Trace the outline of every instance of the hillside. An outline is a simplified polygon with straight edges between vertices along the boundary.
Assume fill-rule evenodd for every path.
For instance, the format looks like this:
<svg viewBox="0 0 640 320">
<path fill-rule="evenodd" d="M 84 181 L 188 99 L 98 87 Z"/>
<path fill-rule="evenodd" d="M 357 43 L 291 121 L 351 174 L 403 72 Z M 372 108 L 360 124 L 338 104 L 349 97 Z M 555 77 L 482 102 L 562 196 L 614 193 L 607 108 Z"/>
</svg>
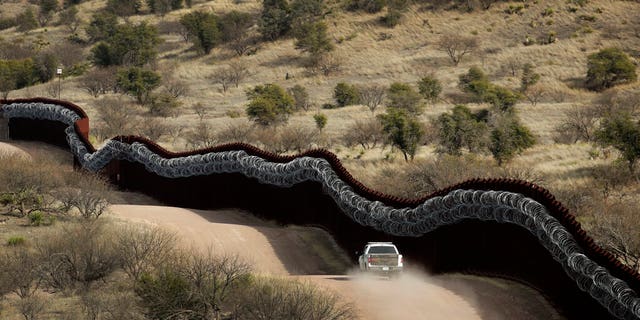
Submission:
<svg viewBox="0 0 640 320">
<path fill-rule="evenodd" d="M 400 23 L 391 29 L 379 22 L 389 9 L 374 14 L 345 10 L 342 1 L 325 1 L 327 8 L 323 17 L 334 50 L 330 54 L 340 67 L 327 75 L 305 68 L 306 54 L 297 49 L 292 36 L 272 41 L 259 41 L 245 54 L 238 56 L 225 44 L 215 46 L 209 54 L 199 55 L 180 33 L 178 20 L 187 13 L 200 10 L 221 16 L 234 10 L 251 14 L 256 19 L 247 32 L 252 36 L 259 36 L 258 18 L 262 9 L 261 1 L 193 1 L 193 7 L 171 11 L 163 16 L 152 15 L 144 4 L 140 14 L 118 19 L 120 23 L 145 21 L 157 27 L 162 43 L 157 46 L 158 58 L 146 66 L 162 75 L 165 87 L 176 82 L 189 90 L 178 98 L 179 105 L 172 116 L 158 117 L 126 95 L 110 92 L 94 97 L 83 88 L 84 76 L 98 68 L 90 66 L 85 75 L 71 76 L 11 91 L 8 97 L 56 96 L 56 85 L 61 87 L 60 98 L 77 104 L 87 111 L 92 121 L 93 138 L 97 143 L 113 135 L 98 108 L 107 108 L 106 96 L 127 107 L 123 124 L 117 126 L 117 134 L 150 134 L 155 130 L 158 142 L 171 150 L 181 150 L 240 139 L 274 150 L 276 131 L 254 127 L 245 114 L 248 99 L 245 91 L 259 85 L 274 83 L 288 89 L 298 84 L 306 88 L 312 108 L 291 114 L 288 123 L 295 137 L 314 136 L 301 142 L 303 147 L 323 147 L 335 152 L 358 179 L 378 190 L 403 196 L 415 197 L 471 177 L 494 175 L 532 180 L 553 191 L 606 246 L 616 247 L 615 228 L 624 228 L 623 234 L 640 234 L 638 226 L 628 223 L 637 203 L 638 179 L 636 173 L 628 174 L 615 149 L 601 147 L 592 141 L 559 142 L 558 125 L 576 116 L 578 108 L 628 105 L 635 110 L 640 89 L 638 82 L 617 86 L 601 93 L 585 89 L 588 56 L 606 47 L 620 47 L 637 66 L 640 55 L 640 3 L 631 1 L 577 1 L 547 0 L 530 2 L 494 2 L 487 9 L 461 10 L 460 3 L 450 2 L 430 6 L 417 1 L 403 8 Z M 537 143 L 502 167 L 497 167 L 489 152 L 476 153 L 464 151 L 462 157 L 444 157 L 436 152 L 437 144 L 431 121 L 457 104 L 465 103 L 473 111 L 488 107 L 486 103 L 474 102 L 458 88 L 459 78 L 473 66 L 479 66 L 494 84 L 517 90 L 525 63 L 531 63 L 540 77 L 537 85 L 542 95 L 535 105 L 522 98 L 514 106 L 520 120 L 533 132 Z M 345 145 L 343 139 L 357 122 L 372 118 L 371 112 L 362 104 L 333 109 L 320 109 L 323 104 L 334 103 L 333 90 L 337 83 L 389 86 L 392 82 L 405 82 L 415 87 L 418 80 L 431 74 L 443 84 L 440 99 L 427 105 L 419 120 L 427 133 L 412 162 L 405 162 L 397 149 L 389 146 L 366 149 L 358 145 Z M 55 13 L 49 24 L 22 33 L 13 27 L 0 31 L 5 48 L 28 47 L 33 51 L 55 49 L 66 42 L 70 33 L 66 26 L 55 25 L 60 13 Z M 475 39 L 479 46 L 455 65 L 438 46 L 439 39 L 458 35 Z M 77 7 L 81 22 L 77 32 L 80 40 L 87 41 L 86 28 L 93 15 L 106 7 L 108 1 L 80 1 Z M 233 64 L 244 66 L 249 74 L 236 86 L 232 85 L 226 90 L 212 78 Z M 30 6 L 37 12 L 38 7 L 25 1 L 2 1 L 1 18 L 12 19 Z M 620 254 L 621 258 L 637 267 L 640 255 L 640 238 L 623 239 L 632 249 Z M 80 41 L 65 52 L 81 53 L 83 61 L 88 59 L 94 44 Z M 315 131 L 314 115 L 320 112 L 328 118 L 322 133 Z M 199 116 L 192 106 L 203 105 L 205 112 Z M 200 133 L 198 146 L 187 140 Z M 375 114 L 382 114 L 385 109 L 381 105 Z M 601 212 L 614 212 L 609 218 Z"/>
</svg>

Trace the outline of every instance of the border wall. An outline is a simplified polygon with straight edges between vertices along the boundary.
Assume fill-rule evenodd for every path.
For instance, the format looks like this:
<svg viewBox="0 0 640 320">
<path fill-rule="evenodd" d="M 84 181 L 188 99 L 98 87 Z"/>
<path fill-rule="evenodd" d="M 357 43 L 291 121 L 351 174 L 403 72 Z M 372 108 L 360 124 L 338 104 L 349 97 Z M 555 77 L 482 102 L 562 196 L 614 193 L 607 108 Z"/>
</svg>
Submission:
<svg viewBox="0 0 640 320">
<path fill-rule="evenodd" d="M 594 263 L 584 267 L 541 244 L 545 230 L 527 229 L 508 220 L 466 217 L 453 219 L 423 234 L 406 236 L 386 229 L 368 226 L 347 213 L 346 205 L 337 200 L 327 185 L 311 179 L 283 187 L 240 172 L 225 172 L 174 177 L 162 176 L 134 157 L 114 156 L 99 170 L 121 189 L 145 193 L 169 205 L 203 209 L 240 208 L 259 216 L 285 224 L 320 226 L 333 235 L 337 243 L 348 252 L 353 253 L 369 241 L 392 241 L 398 245 L 409 264 L 418 264 L 431 273 L 464 272 L 507 278 L 524 283 L 538 290 L 568 319 L 640 319 L 640 274 L 622 264 L 610 253 L 599 247 L 581 227 L 573 215 L 546 190 L 529 182 L 506 179 L 476 179 L 457 184 L 420 199 L 405 199 L 386 195 L 368 188 L 352 177 L 334 154 L 324 150 L 312 150 L 296 156 L 275 155 L 245 144 L 231 144 L 180 153 L 171 152 L 148 140 L 139 137 L 125 136 L 111 139 L 122 148 L 136 144 L 151 153 L 156 161 L 178 160 L 219 153 L 238 151 L 271 164 L 287 164 L 303 158 L 323 160 L 328 163 L 338 179 L 346 184 L 350 192 L 376 206 L 384 206 L 393 212 L 417 207 L 445 197 L 445 214 L 460 201 L 447 196 L 460 190 L 496 191 L 516 194 L 543 207 L 548 218 L 560 224 L 578 249 L 578 259 L 583 256 Z M 0 110 L 8 120 L 9 138 L 19 140 L 35 140 L 50 143 L 69 150 L 75 156 L 75 166 L 87 168 L 88 158 L 100 152 L 88 140 L 89 120 L 82 109 L 69 102 L 41 98 L 0 101 Z M 59 107 L 72 111 L 75 116 L 72 124 L 62 122 L 44 114 L 51 111 L 39 111 L 38 116 L 7 112 L 9 106 L 24 106 L 41 105 Z M 502 210 L 503 205 L 487 204 L 483 209 Z M 510 208 L 503 215 L 516 214 L 519 209 Z M 76 137 L 76 143 L 69 135 Z"/>
</svg>

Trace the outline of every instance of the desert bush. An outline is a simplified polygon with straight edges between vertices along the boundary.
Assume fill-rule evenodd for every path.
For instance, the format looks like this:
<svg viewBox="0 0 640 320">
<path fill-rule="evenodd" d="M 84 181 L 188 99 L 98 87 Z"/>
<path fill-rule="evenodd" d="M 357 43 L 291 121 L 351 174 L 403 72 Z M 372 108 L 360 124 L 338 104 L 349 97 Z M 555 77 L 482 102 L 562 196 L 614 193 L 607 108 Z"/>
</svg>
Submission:
<svg viewBox="0 0 640 320">
<path fill-rule="evenodd" d="M 178 111 L 182 104 L 174 95 L 168 92 L 162 92 L 156 93 L 150 95 L 148 106 L 150 114 L 154 116 L 167 117 L 176 115 Z"/>
<path fill-rule="evenodd" d="M 528 88 L 534 85 L 538 82 L 540 78 L 540 74 L 536 73 L 532 64 L 530 63 L 525 63 L 522 69 L 521 82 L 520 90 L 521 92 L 525 92 Z"/>
<path fill-rule="evenodd" d="M 296 39 L 295 43 L 295 47 L 303 52 L 308 52 L 310 56 L 310 64 L 315 64 L 320 61 L 320 57 L 334 49 L 333 45 L 327 34 L 327 24 L 321 21 L 311 23 L 303 23 L 295 29 L 294 35 Z"/>
<path fill-rule="evenodd" d="M 437 129 L 438 135 L 438 151 L 444 153 L 455 155 L 460 155 L 463 148 L 471 152 L 480 152 L 488 145 L 488 128 L 487 119 L 483 119 L 482 112 L 474 114 L 465 105 L 459 105 L 454 107 L 451 114 L 443 113 L 434 121 L 434 125 Z"/>
<path fill-rule="evenodd" d="M 65 9 L 60 12 L 59 15 L 58 24 L 66 27 L 68 31 L 72 34 L 76 34 L 80 26 L 83 22 L 81 18 L 78 15 L 79 11 L 75 5 L 71 5 Z"/>
<path fill-rule="evenodd" d="M 598 110 L 603 117 L 609 114 L 624 113 L 630 114 L 633 117 L 637 116 L 640 109 L 640 90 L 630 89 L 632 90 L 613 88 L 603 92 L 593 100 L 593 103 L 598 106 Z"/>
<path fill-rule="evenodd" d="M 432 103 L 437 101 L 442 90 L 442 86 L 439 80 L 432 75 L 429 75 L 424 77 L 418 81 L 418 88 L 421 95 L 428 101 L 432 102 Z"/>
<path fill-rule="evenodd" d="M 534 106 L 543 99 L 544 99 L 547 94 L 546 86 L 544 86 L 537 84 L 535 84 L 530 86 L 522 93 L 527 100 Z"/>
<path fill-rule="evenodd" d="M 213 127 L 208 123 L 204 121 L 200 121 L 200 122 L 185 134 L 186 144 L 188 148 L 197 148 L 195 149 L 212 147 L 218 144 L 218 139 L 216 135 Z"/>
<path fill-rule="evenodd" d="M 280 128 L 270 128 L 262 129 L 263 131 L 256 134 L 257 138 L 264 148 L 272 152 L 279 154 L 295 151 L 299 153 L 312 148 L 312 146 L 318 142 L 318 133 L 312 129 L 298 125 L 288 125 Z"/>
<path fill-rule="evenodd" d="M 140 13 L 142 6 L 142 1 L 138 0 L 107 0 L 106 4 L 105 11 L 118 16 L 129 16 L 134 15 Z"/>
<path fill-rule="evenodd" d="M 98 118 L 102 121 L 97 131 L 98 131 L 101 136 L 107 138 L 111 138 L 120 135 L 124 135 L 132 133 L 133 127 L 134 114 L 132 111 L 132 106 L 120 98 L 105 97 L 100 100 L 96 101 L 96 107 L 98 114 Z"/>
<path fill-rule="evenodd" d="M 239 123 L 232 123 L 227 125 L 226 128 L 223 128 L 216 133 L 216 140 L 220 143 L 226 143 L 239 142 L 250 143 L 254 138 L 254 133 L 255 127 L 245 122 L 241 122 Z"/>
<path fill-rule="evenodd" d="M 294 110 L 298 111 L 301 110 L 307 111 L 310 108 L 311 104 L 309 100 L 309 95 L 305 87 L 300 85 L 296 85 L 287 90 L 289 94 L 293 97 L 294 101 Z"/>
<path fill-rule="evenodd" d="M 253 25 L 255 21 L 254 17 L 249 13 L 233 10 L 221 16 L 218 23 L 221 34 L 222 41 L 228 44 L 231 49 L 239 56 L 243 55 L 252 45 L 252 41 L 249 35 L 249 30 Z"/>
<path fill-rule="evenodd" d="M 389 28 L 392 28 L 396 26 L 401 22 L 403 18 L 403 14 L 402 11 L 397 8 L 390 8 L 387 10 L 387 14 L 382 17 L 381 18 L 381 23 L 385 26 Z"/>
<path fill-rule="evenodd" d="M 85 75 L 80 81 L 80 87 L 86 91 L 95 98 L 97 98 L 101 95 L 109 92 L 113 92 L 117 91 L 117 75 L 115 67 L 111 67 L 109 68 L 98 68 L 93 70 Z"/>
<path fill-rule="evenodd" d="M 636 209 L 639 204 L 634 201 L 616 201 L 606 205 L 604 212 L 600 212 L 593 215 L 594 220 L 590 226 L 597 243 L 610 252 L 623 263 L 636 271 L 640 266 L 640 237 L 636 236 L 640 233 L 640 226 L 636 221 Z"/>
<path fill-rule="evenodd" d="M 390 85 L 387 93 L 388 103 L 387 107 L 402 110 L 414 116 L 422 113 L 424 106 L 421 102 L 422 96 L 410 85 L 406 83 L 395 82 Z"/>
<path fill-rule="evenodd" d="M 189 35 L 188 40 L 193 43 L 194 46 L 197 51 L 206 55 L 210 53 L 213 48 L 219 44 L 221 36 L 218 26 L 218 19 L 216 15 L 212 13 L 201 11 L 194 11 L 184 15 L 180 18 L 180 22 L 185 28 Z"/>
<path fill-rule="evenodd" d="M 337 295 L 322 290 L 311 284 L 297 281 L 274 278 L 255 278 L 242 296 L 243 298 L 239 303 L 239 317 L 243 319 L 316 319 L 328 320 L 353 319 L 355 315 L 353 307 L 341 301 Z"/>
<path fill-rule="evenodd" d="M 15 307 L 24 318 L 26 320 L 34 320 L 38 319 L 40 315 L 49 307 L 50 301 L 45 297 L 41 295 L 37 294 L 21 299 L 15 302 Z"/>
<path fill-rule="evenodd" d="M 355 85 L 351 85 L 343 82 L 340 82 L 335 86 L 334 91 L 334 98 L 338 107 L 343 107 L 349 105 L 353 105 L 358 103 L 359 95 L 358 89 Z"/>
<path fill-rule="evenodd" d="M 26 241 L 24 237 L 22 236 L 11 236 L 7 241 L 7 245 L 10 246 L 19 246 L 24 245 Z"/>
<path fill-rule="evenodd" d="M 416 154 L 418 146 L 421 141 L 424 134 L 423 128 L 416 118 L 412 116 L 402 109 L 392 108 L 388 108 L 387 113 L 376 116 L 382 122 L 383 130 L 386 134 L 388 143 L 398 148 L 403 154 L 405 161 L 412 160 Z"/>
<path fill-rule="evenodd" d="M 116 25 L 115 30 L 112 35 L 108 34 L 106 38 L 100 42 L 91 49 L 91 60 L 95 65 L 103 67 L 115 65 L 128 65 L 141 67 L 150 63 L 155 60 L 157 53 L 156 46 L 161 42 L 156 27 L 148 24 L 145 21 L 137 24 L 128 24 L 130 23 Z"/>
<path fill-rule="evenodd" d="M 151 117 L 149 118 L 145 118 L 141 123 L 138 129 L 138 134 L 147 138 L 153 141 L 159 141 L 165 137 L 170 135 L 171 131 L 171 125 L 167 123 L 164 119 L 160 119 L 155 117 Z"/>
<path fill-rule="evenodd" d="M 38 21 L 35 14 L 30 7 L 26 9 L 16 17 L 17 31 L 22 32 L 27 32 L 34 29 L 38 28 Z"/>
<path fill-rule="evenodd" d="M 65 225 L 48 235 L 46 239 L 38 242 L 36 248 L 42 260 L 41 267 L 43 278 L 43 284 L 54 290 L 69 291 L 81 286 L 85 288 L 95 281 L 101 280 L 112 273 L 121 263 L 121 254 L 114 245 L 114 232 L 101 220 L 93 220 L 95 221 L 70 224 Z"/>
<path fill-rule="evenodd" d="M 291 29 L 291 8 L 287 1 L 283 0 L 275 0 L 271 1 L 265 1 L 258 22 L 258 31 L 266 41 L 273 41 L 287 34 Z"/>
<path fill-rule="evenodd" d="M 381 145 L 385 143 L 386 135 L 384 132 L 382 124 L 376 119 L 369 119 L 367 120 L 357 120 L 353 125 L 349 126 L 342 136 L 342 141 L 347 147 L 351 147 L 355 145 L 360 145 L 365 149 L 375 148 L 379 144 Z"/>
<path fill-rule="evenodd" d="M 64 211 L 68 212 L 73 209 L 84 219 L 96 219 L 106 212 L 112 199 L 112 188 L 108 181 L 102 176 L 94 173 L 74 171 L 65 174 L 65 186 L 54 191 L 55 198 L 62 203 Z"/>
<path fill-rule="evenodd" d="M 249 265 L 242 261 L 236 256 L 216 256 L 210 251 L 204 254 L 189 253 L 174 264 L 165 267 L 154 273 L 145 274 L 136 282 L 135 291 L 142 301 L 142 305 L 146 308 L 146 316 L 153 319 L 165 319 L 173 317 L 179 314 L 189 314 L 190 318 L 197 319 L 218 319 L 221 313 L 230 311 L 227 305 L 227 299 L 232 291 L 247 281 L 251 269 Z"/>
<path fill-rule="evenodd" d="M 162 84 L 164 91 L 170 95 L 175 99 L 177 99 L 186 95 L 189 93 L 189 86 L 185 82 L 178 79 L 167 77 L 169 78 L 163 78 L 163 82 Z"/>
<path fill-rule="evenodd" d="M 386 6 L 387 2 L 386 0 L 349 0 L 346 6 L 347 10 L 354 11 L 360 10 L 369 13 L 375 13 L 379 12 Z"/>
<path fill-rule="evenodd" d="M 131 67 L 129 68 L 118 70 L 116 81 L 118 88 L 135 98 L 137 102 L 143 105 L 150 102 L 151 92 L 155 89 L 160 86 L 161 76 L 153 71 L 137 67 Z"/>
<path fill-rule="evenodd" d="M 382 104 L 386 95 L 386 90 L 384 87 L 377 85 L 371 85 L 367 86 L 362 86 L 358 87 L 359 99 L 360 103 L 366 105 L 373 115 L 377 107 Z"/>
<path fill-rule="evenodd" d="M 152 13 L 155 13 L 156 15 L 163 16 L 169 12 L 173 10 L 181 9 L 183 6 L 183 0 L 146 0 L 147 3 Z"/>
<path fill-rule="evenodd" d="M 114 36 L 117 32 L 118 20 L 117 16 L 108 12 L 98 12 L 93 15 L 89 24 L 85 29 L 85 31 L 91 43 L 95 43 L 106 40 Z"/>
<path fill-rule="evenodd" d="M 321 113 L 318 113 L 313 116 L 313 117 L 316 127 L 319 131 L 322 131 L 326 125 L 327 123 L 327 117 L 326 115 Z"/>
<path fill-rule="evenodd" d="M 47 25 L 49 21 L 52 17 L 54 13 L 58 8 L 58 0 L 41 0 L 37 2 L 39 7 L 38 14 L 38 18 L 39 24 L 43 27 Z"/>
<path fill-rule="evenodd" d="M 515 115 L 509 114 L 505 114 L 498 117 L 490 132 L 490 140 L 489 149 L 499 166 L 520 154 L 525 150 L 533 146 L 536 142 L 535 137 L 527 127 L 521 124 L 519 120 Z"/>
<path fill-rule="evenodd" d="M 32 212 L 40 210 L 44 211 L 53 209 L 53 199 L 51 196 L 51 191 L 61 184 L 61 177 L 55 174 L 54 169 L 49 165 L 37 164 L 17 156 L 2 157 L 2 166 L 0 170 L 0 179 L 3 183 L 0 186 L 0 203 L 6 206 L 9 213 L 24 217 Z"/>
<path fill-rule="evenodd" d="M 496 110 L 503 112 L 509 112 L 513 111 L 513 106 L 520 100 L 521 96 L 519 93 L 505 87 L 495 85 L 491 84 L 486 92 L 481 97 L 483 101 L 489 103 Z"/>
<path fill-rule="evenodd" d="M 575 105 L 569 110 L 565 111 L 564 118 L 555 130 L 555 141 L 562 143 L 575 143 L 579 141 L 591 142 L 595 141 L 598 121 L 599 121 L 599 111 L 593 106 L 583 106 Z"/>
<path fill-rule="evenodd" d="M 610 114 L 600 121 L 600 127 L 596 133 L 596 137 L 599 143 L 605 146 L 611 146 L 620 152 L 620 156 L 627 164 L 630 173 L 635 172 L 635 165 L 640 156 L 640 126 L 628 113 L 619 113 L 615 114 Z"/>
<path fill-rule="evenodd" d="M 99 320 L 118 320 L 122 319 L 139 320 L 145 320 L 142 308 L 140 306 L 140 299 L 133 292 L 122 290 L 122 288 L 116 288 L 116 290 L 109 288 L 100 288 L 100 290 L 91 290 L 83 293 L 80 297 L 80 301 L 82 308 L 82 312 L 86 319 Z"/>
<path fill-rule="evenodd" d="M 259 85 L 251 89 L 247 90 L 246 94 L 250 101 L 246 108 L 246 112 L 249 119 L 260 125 L 265 126 L 277 123 L 283 123 L 287 121 L 288 117 L 292 112 L 294 105 L 294 99 L 282 88 L 275 84 L 268 84 L 264 85 Z"/>
<path fill-rule="evenodd" d="M 2 270 L 0 274 L 0 293 L 14 292 L 20 299 L 25 299 L 34 295 L 38 290 L 41 284 L 40 261 L 39 257 L 31 252 L 28 248 L 22 247 L 15 247 L 2 253 L 0 262 L 0 266 Z"/>
<path fill-rule="evenodd" d="M 129 277 L 135 280 L 140 280 L 141 276 L 154 272 L 157 267 L 165 265 L 169 260 L 174 258 L 174 254 L 176 249 L 177 238 L 176 234 L 168 231 L 159 227 L 152 227 L 140 225 L 135 225 L 128 224 L 117 229 L 115 243 L 116 250 L 120 252 L 122 259 L 120 260 L 122 268 Z"/>
<path fill-rule="evenodd" d="M 621 49 L 613 47 L 600 50 L 599 52 L 592 54 L 588 56 L 586 83 L 587 88 L 596 91 L 601 91 L 619 84 L 627 83 L 636 81 L 637 76 L 635 71 L 636 67 L 627 55 Z"/>
<path fill-rule="evenodd" d="M 473 51 L 477 49 L 479 45 L 477 39 L 472 37 L 467 37 L 455 34 L 448 34 L 440 37 L 437 43 L 438 48 L 446 53 L 456 67 L 459 64 L 465 55 L 471 54 Z"/>
</svg>

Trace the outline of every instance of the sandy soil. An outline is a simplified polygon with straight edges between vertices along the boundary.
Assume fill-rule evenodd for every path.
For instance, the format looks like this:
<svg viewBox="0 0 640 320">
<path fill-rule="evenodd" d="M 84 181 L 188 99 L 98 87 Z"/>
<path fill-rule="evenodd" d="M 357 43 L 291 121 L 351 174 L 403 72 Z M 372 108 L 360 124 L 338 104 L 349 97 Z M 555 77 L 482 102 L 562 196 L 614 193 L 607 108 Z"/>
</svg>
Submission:
<svg viewBox="0 0 640 320">
<path fill-rule="evenodd" d="M 163 226 L 174 231 L 189 245 L 203 249 L 211 248 L 216 252 L 236 254 L 254 264 L 255 272 L 280 276 L 293 276 L 316 284 L 333 291 L 354 304 L 361 319 L 539 319 L 561 319 L 535 291 L 509 281 L 460 275 L 429 276 L 417 270 L 409 270 L 401 278 L 394 280 L 377 277 L 369 277 L 354 273 L 338 275 L 327 274 L 319 266 L 323 265 L 321 258 L 309 251 L 309 244 L 301 232 L 304 228 L 284 228 L 259 219 L 247 213 L 229 210 L 209 211 L 146 205 L 121 205 L 112 205 L 111 211 L 115 216 L 133 221 Z"/>
</svg>

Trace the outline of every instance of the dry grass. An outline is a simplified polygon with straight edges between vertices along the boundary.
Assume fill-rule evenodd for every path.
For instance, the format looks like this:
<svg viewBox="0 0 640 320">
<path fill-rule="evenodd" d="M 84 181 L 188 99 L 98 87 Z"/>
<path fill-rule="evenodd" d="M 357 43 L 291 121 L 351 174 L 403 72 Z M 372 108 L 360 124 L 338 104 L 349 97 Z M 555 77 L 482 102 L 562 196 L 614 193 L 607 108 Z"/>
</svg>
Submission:
<svg viewBox="0 0 640 320">
<path fill-rule="evenodd" d="M 414 5 L 408 9 L 401 24 L 389 30 L 378 22 L 383 13 L 371 15 L 334 10 L 327 18 L 329 33 L 336 45 L 335 53 L 342 61 L 340 72 L 327 76 L 310 74 L 302 65 L 303 55 L 294 48 L 293 39 L 261 44 L 255 54 L 236 58 L 226 47 L 215 48 L 209 56 L 197 57 L 178 34 L 163 35 L 165 52 L 161 52 L 157 65 L 161 74 L 170 75 L 188 85 L 191 93 L 181 99 L 183 106 L 177 117 L 165 119 L 175 128 L 190 128 L 199 118 L 190 106 L 200 103 L 209 108 L 205 119 L 213 128 L 226 129 L 230 123 L 245 123 L 244 110 L 247 101 L 244 90 L 259 84 L 275 83 L 287 88 L 299 84 L 307 88 L 312 103 L 317 106 L 332 101 L 333 88 L 337 82 L 386 85 L 398 81 L 414 83 L 424 75 L 432 73 L 442 82 L 445 96 L 458 93 L 457 84 L 459 75 L 465 73 L 471 65 L 480 65 L 494 82 L 513 88 L 519 87 L 519 72 L 515 76 L 506 70 L 507 63 L 513 61 L 519 65 L 530 61 L 541 75 L 540 84 L 551 92 L 535 107 L 524 101 L 516 106 L 522 119 L 538 137 L 539 144 L 514 161 L 515 165 L 530 166 L 552 176 L 573 177 L 569 172 L 612 160 L 608 159 L 590 160 L 589 155 L 590 147 L 585 145 L 571 146 L 555 144 L 553 140 L 554 129 L 573 105 L 590 103 L 597 95 L 580 89 L 579 85 L 586 72 L 586 57 L 600 48 L 616 45 L 628 49 L 638 48 L 640 40 L 634 27 L 640 8 L 638 2 L 593 0 L 584 7 L 574 6 L 577 12 L 567 10 L 572 6 L 561 0 L 545 0 L 527 4 L 521 15 L 504 13 L 506 8 L 521 3 L 496 3 L 489 10 L 464 13 L 454 10 L 430 11 Z M 334 142 L 330 147 L 357 172 L 360 166 L 370 168 L 372 162 L 395 166 L 399 155 L 388 148 L 363 151 L 356 147 L 350 149 L 335 143 L 348 127 L 357 120 L 372 116 L 364 106 L 350 106 L 345 108 L 321 111 L 329 118 L 324 132 Z M 477 38 L 481 47 L 455 67 L 435 45 L 439 37 L 452 32 Z M 94 127 L 100 126 L 95 107 L 97 100 L 79 88 L 78 79 L 63 79 L 62 98 L 78 104 L 88 112 Z M 237 88 L 232 86 L 226 93 L 221 87 L 207 78 L 233 61 L 245 64 L 251 74 Z M 197 1 L 193 8 L 221 13 L 238 10 L 259 14 L 260 1 Z M 61 26 L 35 30 L 27 34 L 16 34 L 12 29 L 3 31 L 0 36 L 8 40 L 24 39 L 27 44 L 40 35 L 57 42 L 66 34 Z M 421 119 L 426 122 L 451 108 L 452 102 L 441 101 L 427 108 Z M 318 110 L 310 110 L 297 113 L 290 118 L 290 124 L 314 128 L 312 117 Z M 131 17 L 130 21 L 175 21 L 190 9 L 180 9 L 161 18 L 151 15 Z M 526 46 L 521 44 L 527 36 L 535 38 L 555 31 L 558 40 L 553 44 Z M 82 18 L 87 22 L 91 15 L 105 5 L 106 1 L 85 1 L 79 7 Z M 46 84 L 11 92 L 11 97 L 47 96 Z M 173 150 L 181 150 L 187 147 L 177 130 L 175 135 L 164 137 L 160 143 Z M 420 147 L 417 157 L 423 159 L 434 158 L 433 147 Z M 23 1 L 3 4 L 4 16 L 15 10 Z M 579 20 L 578 16 L 592 16 L 596 21 Z M 541 13 L 549 7 L 554 13 L 545 17 Z M 294 78 L 285 81 L 286 73 Z M 365 169 L 363 175 L 373 174 Z M 389 39 L 383 40 L 382 33 Z"/>
</svg>

